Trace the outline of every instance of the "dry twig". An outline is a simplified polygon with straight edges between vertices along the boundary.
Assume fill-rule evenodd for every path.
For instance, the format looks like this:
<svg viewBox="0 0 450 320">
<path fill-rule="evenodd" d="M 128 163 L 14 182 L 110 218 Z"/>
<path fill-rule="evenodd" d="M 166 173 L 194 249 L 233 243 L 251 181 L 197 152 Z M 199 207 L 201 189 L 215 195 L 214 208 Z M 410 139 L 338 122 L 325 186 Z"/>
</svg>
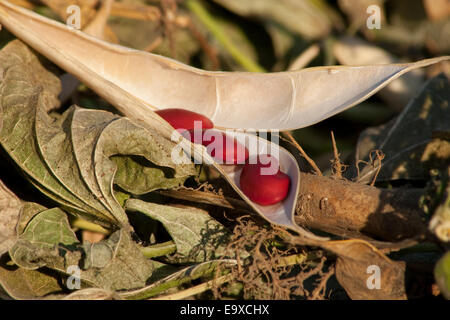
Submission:
<svg viewBox="0 0 450 320">
<path fill-rule="evenodd" d="M 342 163 L 340 159 L 340 155 L 338 151 L 333 131 L 331 131 L 332 145 L 333 145 L 334 159 L 330 162 L 332 162 L 332 168 L 333 174 L 332 176 L 339 179 L 342 179 L 342 174 L 346 169 L 347 166 L 343 164 Z"/>
<path fill-rule="evenodd" d="M 307 161 L 311 166 L 313 168 L 317 175 L 322 176 L 322 172 L 321 171 L 316 164 L 306 153 L 303 149 L 297 142 L 289 131 L 285 131 L 284 133 L 289 139 L 290 140 L 286 140 L 297 148 L 301 154 Z"/>
</svg>

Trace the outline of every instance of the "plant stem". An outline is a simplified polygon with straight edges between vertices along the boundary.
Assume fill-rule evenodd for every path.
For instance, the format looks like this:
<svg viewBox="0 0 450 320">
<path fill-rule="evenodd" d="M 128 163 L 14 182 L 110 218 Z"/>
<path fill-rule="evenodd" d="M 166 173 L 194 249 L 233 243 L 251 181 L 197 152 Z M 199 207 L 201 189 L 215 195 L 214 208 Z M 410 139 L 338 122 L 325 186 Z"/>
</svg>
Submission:
<svg viewBox="0 0 450 320">
<path fill-rule="evenodd" d="M 72 227 L 78 228 L 84 230 L 95 232 L 106 235 L 108 235 L 110 232 L 99 225 L 96 224 L 83 219 L 77 218 L 75 218 L 71 223 Z"/>
<path fill-rule="evenodd" d="M 283 257 L 280 259 L 280 263 L 276 266 L 279 267 L 283 267 L 290 266 L 292 265 L 305 263 L 306 261 L 315 259 L 318 257 L 317 256 L 316 252 L 310 252 L 308 253 L 304 253 L 291 255 L 289 256 Z"/>
<path fill-rule="evenodd" d="M 220 277 L 216 279 L 211 280 L 201 284 L 176 293 L 158 297 L 150 300 L 181 300 L 206 291 L 212 289 L 214 285 L 218 286 L 227 282 L 233 279 L 234 275 L 231 273 Z"/>
<path fill-rule="evenodd" d="M 220 27 L 214 19 L 212 15 L 210 14 L 199 0 L 187 0 L 185 3 L 187 7 L 205 26 L 214 36 L 217 40 L 231 55 L 240 65 L 248 71 L 253 72 L 265 72 L 264 68 L 259 65 L 255 62 L 246 56 L 233 44 Z"/>
<path fill-rule="evenodd" d="M 303 149 L 293 137 L 291 133 L 288 131 L 284 131 L 283 133 L 287 136 L 292 144 L 299 150 L 302 155 L 315 171 L 317 175 L 322 176 L 322 172 L 321 171 L 316 164 L 306 153 Z"/>
<path fill-rule="evenodd" d="M 229 273 L 220 277 L 187 289 L 171 294 L 151 299 L 149 300 L 178 300 L 185 299 L 194 295 L 202 293 L 209 290 L 213 288 L 213 286 L 218 286 L 228 282 L 234 279 L 235 275 L 233 273 Z M 301 264 L 309 260 L 317 258 L 315 252 L 311 255 L 302 253 L 303 254 L 296 254 L 284 257 L 276 267 L 284 267 L 297 264 Z"/>
<path fill-rule="evenodd" d="M 158 257 L 170 254 L 176 252 L 176 246 L 174 242 L 172 241 L 168 241 L 166 242 L 144 247 L 139 248 L 146 258 L 151 258 Z"/>
</svg>

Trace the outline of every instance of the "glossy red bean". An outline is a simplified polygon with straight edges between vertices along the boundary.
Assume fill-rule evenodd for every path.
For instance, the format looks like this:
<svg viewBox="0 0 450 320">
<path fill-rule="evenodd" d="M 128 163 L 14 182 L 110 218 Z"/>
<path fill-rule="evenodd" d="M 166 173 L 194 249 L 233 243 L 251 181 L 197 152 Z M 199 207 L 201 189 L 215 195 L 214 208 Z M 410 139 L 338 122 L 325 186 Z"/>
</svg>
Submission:
<svg viewBox="0 0 450 320">
<path fill-rule="evenodd" d="M 273 164 L 269 163 L 259 158 L 255 164 L 248 163 L 244 165 L 243 169 L 240 176 L 240 184 L 242 192 L 252 201 L 261 205 L 271 205 L 282 201 L 287 197 L 290 186 L 290 179 L 288 175 L 280 171 L 277 159 L 271 156 L 267 156 L 267 160 L 275 161 Z M 262 170 L 264 168 L 267 170 Z"/>
<path fill-rule="evenodd" d="M 199 129 L 203 130 L 208 129 L 212 129 L 214 126 L 213 122 L 210 119 L 203 115 L 198 113 L 183 109 L 173 108 L 165 109 L 154 111 L 176 129 L 183 129 L 190 130 L 194 129 L 195 121 L 199 121 Z"/>
<path fill-rule="evenodd" d="M 193 129 L 182 134 L 193 143 L 201 144 L 207 147 L 207 152 L 213 157 L 215 161 L 221 164 L 244 164 L 249 157 L 249 153 L 247 148 L 235 139 L 222 132 L 215 130 L 207 130 L 195 133 Z M 216 138 L 221 140 L 216 142 Z"/>
</svg>

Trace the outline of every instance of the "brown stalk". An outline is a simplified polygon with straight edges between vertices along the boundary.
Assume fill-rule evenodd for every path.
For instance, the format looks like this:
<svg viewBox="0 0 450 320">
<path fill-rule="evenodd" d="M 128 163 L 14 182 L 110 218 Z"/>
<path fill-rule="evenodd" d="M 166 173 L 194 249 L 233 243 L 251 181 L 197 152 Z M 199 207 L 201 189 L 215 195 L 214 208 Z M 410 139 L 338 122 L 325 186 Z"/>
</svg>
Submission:
<svg viewBox="0 0 450 320">
<path fill-rule="evenodd" d="M 303 149 L 297 142 L 289 131 L 284 131 L 286 132 L 282 132 L 289 138 L 289 142 L 295 146 L 299 151 L 301 154 L 311 166 L 313 168 L 317 175 L 322 176 L 322 172 L 321 171 L 316 164 L 306 153 Z"/>
<path fill-rule="evenodd" d="M 210 45 L 202 33 L 198 30 L 190 18 L 187 23 L 187 26 L 202 48 L 212 63 L 212 69 L 214 70 L 218 70 L 220 65 L 220 62 L 218 57 L 218 53 L 216 49 Z"/>
<path fill-rule="evenodd" d="M 164 39 L 160 36 L 159 36 L 155 39 L 148 45 L 143 49 L 144 51 L 151 52 L 155 50 L 158 46 L 162 44 L 163 40 Z"/>
<path fill-rule="evenodd" d="M 161 19 L 161 13 L 158 7 L 153 6 L 149 5 L 134 5 L 126 3 L 115 2 L 112 7 L 111 11 L 111 15 L 113 16 L 126 18 L 140 20 L 157 21 Z"/>
<path fill-rule="evenodd" d="M 376 166 L 377 166 L 377 169 L 375 174 L 370 184 L 370 186 L 374 186 L 379 173 L 381 169 L 382 164 L 382 160 L 383 160 L 385 156 L 380 150 L 376 150 L 375 152 L 376 156 L 376 159 L 378 163 Z M 374 161 L 373 161 L 374 163 L 376 162 Z M 371 159 L 371 154 L 370 157 Z M 372 158 L 371 161 L 372 163 Z"/>
<path fill-rule="evenodd" d="M 340 155 L 338 151 L 333 131 L 331 131 L 332 145 L 333 146 L 334 158 L 332 161 L 333 177 L 340 179 L 342 179 L 342 174 L 345 170 L 346 169 L 346 165 L 342 164 L 340 159 Z"/>
</svg>

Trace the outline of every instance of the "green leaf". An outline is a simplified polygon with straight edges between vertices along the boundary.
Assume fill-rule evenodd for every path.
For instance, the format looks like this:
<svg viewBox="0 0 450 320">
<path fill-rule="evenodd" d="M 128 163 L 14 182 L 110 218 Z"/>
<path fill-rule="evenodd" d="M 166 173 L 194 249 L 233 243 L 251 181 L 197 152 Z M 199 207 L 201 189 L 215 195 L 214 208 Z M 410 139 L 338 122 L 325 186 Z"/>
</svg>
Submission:
<svg viewBox="0 0 450 320">
<path fill-rule="evenodd" d="M 107 217 L 110 221 L 115 221 L 115 219 L 91 191 L 83 180 L 80 170 L 74 154 L 73 146 L 71 142 L 71 130 L 70 126 L 76 107 L 72 107 L 57 119 L 52 118 L 45 112 L 38 108 L 36 114 L 35 128 L 37 144 L 43 158 L 49 169 L 59 182 L 87 207 L 89 208 L 88 212 L 100 217 Z"/>
<path fill-rule="evenodd" d="M 87 243 L 83 244 L 85 254 L 85 258 L 83 264 L 84 269 L 81 273 L 82 279 L 87 279 L 102 288 L 112 290 L 118 290 L 139 288 L 144 286 L 148 278 L 152 275 L 154 268 L 154 262 L 145 258 L 127 231 L 123 230 L 119 230 L 114 233 L 107 239 L 98 243 L 91 244 Z"/>
<path fill-rule="evenodd" d="M 19 250 L 15 252 L 17 257 L 20 257 L 20 249 L 22 254 L 29 258 L 31 252 L 24 251 L 27 247 L 20 246 L 28 238 L 33 238 L 35 249 L 49 244 L 50 241 L 59 242 L 58 238 L 65 242 L 73 236 L 64 232 L 60 234 L 56 234 L 52 231 L 53 223 L 65 223 L 64 219 L 65 214 L 58 209 L 46 210 L 46 208 L 36 203 L 21 203 L 17 206 L 17 200 L 14 209 L 18 214 L 18 219 L 14 220 L 10 215 L 9 219 L 10 225 L 19 237 L 14 237 L 15 242 L 10 246 L 9 251 Z M 15 299 L 30 299 L 41 298 L 47 295 L 61 292 L 65 289 L 61 286 L 60 275 L 50 269 L 31 270 L 14 265 L 7 255 L 0 258 L 0 297 L 2 290 L 9 297 Z M 23 263 L 33 269 L 36 269 L 35 264 L 39 262 L 31 262 L 25 261 Z M 7 211 L 0 209 L 0 217 L 7 217 Z M 6 200 L 6 197 L 2 198 L 2 194 L 0 191 L 0 199 Z M 33 234 L 37 235 L 34 237 L 29 237 Z M 5 201 L 0 201 L 4 205 Z M 0 190 L 2 185 L 0 181 Z"/>
<path fill-rule="evenodd" d="M 41 269 L 45 267 L 57 271 L 68 276 L 73 275 L 67 270 L 71 265 L 79 268 L 81 280 L 84 286 L 103 288 L 107 290 L 115 290 L 134 289 L 143 287 L 154 271 L 154 262 L 145 258 L 137 245 L 132 239 L 128 231 L 118 230 L 107 239 L 97 243 L 79 243 L 68 228 L 63 217 L 56 213 L 55 209 L 45 211 L 34 218 L 27 227 L 22 237 L 10 251 L 10 255 L 15 263 L 24 269 Z M 39 221 L 34 222 L 35 218 Z"/>
<path fill-rule="evenodd" d="M 117 171 L 114 178 L 114 183 L 116 184 L 126 191 L 136 195 L 141 195 L 159 189 L 170 189 L 180 187 L 185 181 L 188 176 L 174 177 L 175 170 L 165 167 L 158 167 L 141 157 L 131 156 L 114 156 L 110 158 L 117 165 Z"/>
<path fill-rule="evenodd" d="M 434 270 L 434 275 L 437 283 L 441 291 L 441 292 L 445 298 L 450 300 L 450 252 L 448 251 L 437 263 Z"/>
<path fill-rule="evenodd" d="M 101 191 L 111 207 L 115 207 L 120 206 L 114 197 L 111 188 L 117 168 L 116 164 L 109 158 L 115 155 L 133 155 L 143 157 L 152 163 L 156 165 L 174 169 L 174 178 L 185 177 L 195 174 L 195 169 L 193 164 L 189 164 L 175 165 L 171 157 L 171 153 L 174 143 L 160 136 L 155 132 L 146 129 L 128 118 L 120 118 L 109 123 L 100 134 L 97 140 L 93 157 L 95 174 Z"/>
<path fill-rule="evenodd" d="M 428 170 L 432 168 L 443 168 L 447 166 L 450 155 L 450 142 L 435 135 L 439 132 L 450 132 L 450 88 L 449 82 L 445 76 L 441 75 L 428 81 L 418 96 L 411 101 L 397 118 L 385 125 L 375 128 L 369 128 L 360 135 L 357 148 L 356 159 L 368 161 L 372 150 L 380 149 L 385 155 L 381 169 L 377 160 L 373 165 L 367 165 L 360 170 L 358 182 L 369 183 L 380 168 L 377 181 L 383 181 L 401 179 L 408 179 L 412 180 L 423 179 L 428 176 Z M 353 172 L 349 171 L 348 177 L 357 175 Z"/>
<path fill-rule="evenodd" d="M 46 262 L 41 259 L 48 255 L 58 255 L 58 252 L 53 250 L 57 246 L 61 247 L 77 244 L 78 240 L 70 227 L 66 214 L 60 208 L 54 208 L 43 211 L 36 215 L 28 224 L 16 243 L 9 251 L 11 258 L 17 265 L 26 269 L 34 270 L 46 265 Z"/>
<path fill-rule="evenodd" d="M 22 299 L 26 300 L 31 299 L 41 298 L 47 295 L 58 293 L 64 291 L 64 288 L 61 283 L 59 274 L 53 271 L 47 269 L 43 270 L 28 270 L 14 266 L 5 254 L 0 260 L 0 297 L 2 297 L 2 290 L 8 295 L 4 298 Z"/>
<path fill-rule="evenodd" d="M 107 187 L 105 191 L 101 189 L 102 179 L 106 179 L 110 182 L 111 176 L 100 176 L 100 181 L 96 173 L 95 160 L 93 156 L 96 146 L 96 142 L 98 138 L 107 125 L 119 118 L 119 117 L 111 113 L 105 111 L 76 108 L 72 119 L 71 132 L 73 149 L 77 160 L 81 175 L 94 196 L 101 201 L 103 205 L 109 209 L 112 215 L 121 221 L 125 220 L 123 209 L 117 202 L 114 197 L 111 184 Z M 113 176 L 114 171 L 110 172 Z"/>
<path fill-rule="evenodd" d="M 39 204 L 30 202 L 26 202 L 28 203 L 24 203 L 20 213 L 20 218 L 16 226 L 16 231 L 18 235 L 20 235 L 24 233 L 26 227 L 31 220 L 38 214 L 48 209 Z"/>
<path fill-rule="evenodd" d="M 137 199 L 129 199 L 125 206 L 127 210 L 140 212 L 160 222 L 169 233 L 176 245 L 178 251 L 172 256 L 166 258 L 173 262 L 180 263 L 203 262 L 212 259 L 220 257 L 224 254 L 229 237 L 229 233 L 226 228 L 214 219 L 206 212 L 202 210 L 194 208 L 180 208 L 168 206 L 145 202 Z"/>
</svg>

